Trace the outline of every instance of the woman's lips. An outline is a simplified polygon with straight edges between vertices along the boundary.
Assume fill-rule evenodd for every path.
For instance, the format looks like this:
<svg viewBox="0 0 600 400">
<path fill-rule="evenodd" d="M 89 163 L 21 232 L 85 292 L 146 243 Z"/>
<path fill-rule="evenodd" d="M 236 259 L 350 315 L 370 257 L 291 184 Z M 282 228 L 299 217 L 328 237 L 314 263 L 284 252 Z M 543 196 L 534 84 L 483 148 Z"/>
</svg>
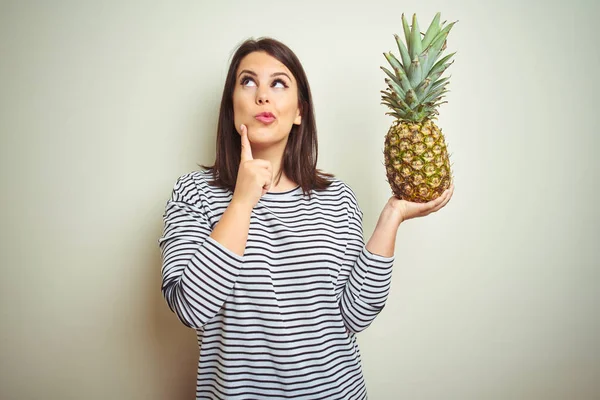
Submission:
<svg viewBox="0 0 600 400">
<path fill-rule="evenodd" d="M 271 116 L 262 115 L 258 115 L 254 118 L 264 124 L 268 124 L 272 123 L 275 119 L 275 117 Z"/>
</svg>

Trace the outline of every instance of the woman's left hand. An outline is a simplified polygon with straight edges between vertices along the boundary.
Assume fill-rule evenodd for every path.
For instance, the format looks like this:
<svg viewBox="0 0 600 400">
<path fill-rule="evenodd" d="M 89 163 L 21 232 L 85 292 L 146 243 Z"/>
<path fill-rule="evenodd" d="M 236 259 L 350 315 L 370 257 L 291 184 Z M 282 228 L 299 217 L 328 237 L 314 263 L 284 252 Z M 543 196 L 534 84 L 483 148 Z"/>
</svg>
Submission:
<svg viewBox="0 0 600 400">
<path fill-rule="evenodd" d="M 399 218 L 399 223 L 414 218 L 426 216 L 439 210 L 445 206 L 451 199 L 454 189 L 454 185 L 451 185 L 448 189 L 443 192 L 441 196 L 427 203 L 419 203 L 406 201 L 393 196 L 389 199 L 385 207 L 393 211 L 392 213 Z"/>
</svg>

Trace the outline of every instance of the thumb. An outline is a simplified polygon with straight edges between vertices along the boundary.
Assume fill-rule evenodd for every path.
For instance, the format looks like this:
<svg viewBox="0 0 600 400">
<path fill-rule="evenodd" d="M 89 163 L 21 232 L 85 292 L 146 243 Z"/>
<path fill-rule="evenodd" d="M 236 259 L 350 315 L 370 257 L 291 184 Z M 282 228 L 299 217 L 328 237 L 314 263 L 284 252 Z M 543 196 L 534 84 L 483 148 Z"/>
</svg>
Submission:
<svg viewBox="0 0 600 400">
<path fill-rule="evenodd" d="M 247 133 L 247 128 L 246 126 L 242 124 L 241 127 L 241 161 L 252 160 L 254 160 L 253 159 L 250 142 L 249 141 Z"/>
</svg>

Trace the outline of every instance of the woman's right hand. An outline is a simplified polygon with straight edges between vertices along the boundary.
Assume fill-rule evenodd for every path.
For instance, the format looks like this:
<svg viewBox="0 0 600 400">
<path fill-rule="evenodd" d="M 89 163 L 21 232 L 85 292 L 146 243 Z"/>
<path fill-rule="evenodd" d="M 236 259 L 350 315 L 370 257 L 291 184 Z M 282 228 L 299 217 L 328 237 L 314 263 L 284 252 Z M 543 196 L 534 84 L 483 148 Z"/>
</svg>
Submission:
<svg viewBox="0 0 600 400">
<path fill-rule="evenodd" d="M 253 209 L 260 199 L 271 187 L 273 177 L 272 166 L 270 161 L 253 158 L 246 126 L 242 124 L 240 128 L 241 132 L 241 158 L 235 188 L 232 199 L 232 203 L 239 204 Z"/>
</svg>

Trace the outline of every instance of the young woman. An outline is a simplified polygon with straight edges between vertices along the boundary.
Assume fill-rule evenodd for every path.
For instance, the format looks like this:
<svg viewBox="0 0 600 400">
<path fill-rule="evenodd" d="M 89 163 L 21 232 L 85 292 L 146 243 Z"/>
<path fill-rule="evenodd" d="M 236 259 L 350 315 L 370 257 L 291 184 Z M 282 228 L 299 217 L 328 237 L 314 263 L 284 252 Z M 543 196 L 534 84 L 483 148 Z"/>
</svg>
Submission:
<svg viewBox="0 0 600 400">
<path fill-rule="evenodd" d="M 219 114 L 215 165 L 183 175 L 176 182 L 164 214 L 164 230 L 159 242 L 162 253 L 162 292 L 169 306 L 185 325 L 196 330 L 200 349 L 196 391 L 196 399 L 363 399 L 367 396 L 355 334 L 366 328 L 383 308 L 389 292 L 396 235 L 400 222 L 437 211 L 451 199 L 452 187 L 439 198 L 427 204 L 411 203 L 392 197 L 384 207 L 370 240 L 364 245 L 362 229 L 362 212 L 351 189 L 340 180 L 317 169 L 317 138 L 311 93 L 305 73 L 295 54 L 283 44 L 273 39 L 244 41 L 233 57 L 226 80 Z"/>
</svg>

